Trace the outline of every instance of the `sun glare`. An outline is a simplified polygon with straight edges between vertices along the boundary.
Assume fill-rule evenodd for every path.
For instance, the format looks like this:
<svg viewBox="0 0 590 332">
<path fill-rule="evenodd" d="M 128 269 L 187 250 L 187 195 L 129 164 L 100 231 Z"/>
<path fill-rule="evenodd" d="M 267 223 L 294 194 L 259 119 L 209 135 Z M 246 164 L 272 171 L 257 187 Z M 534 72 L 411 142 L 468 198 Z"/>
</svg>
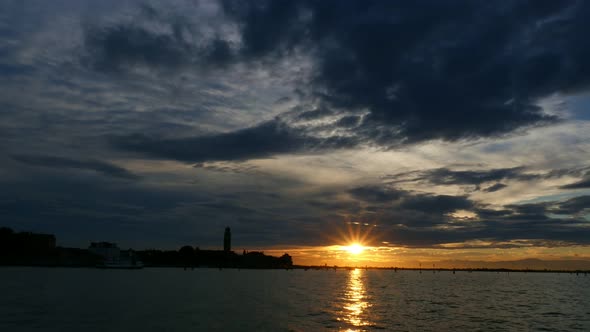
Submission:
<svg viewBox="0 0 590 332">
<path fill-rule="evenodd" d="M 355 243 L 348 246 L 346 246 L 343 248 L 351 254 L 356 255 L 357 255 L 361 253 L 365 250 L 365 247 L 360 244 L 356 243 Z"/>
</svg>

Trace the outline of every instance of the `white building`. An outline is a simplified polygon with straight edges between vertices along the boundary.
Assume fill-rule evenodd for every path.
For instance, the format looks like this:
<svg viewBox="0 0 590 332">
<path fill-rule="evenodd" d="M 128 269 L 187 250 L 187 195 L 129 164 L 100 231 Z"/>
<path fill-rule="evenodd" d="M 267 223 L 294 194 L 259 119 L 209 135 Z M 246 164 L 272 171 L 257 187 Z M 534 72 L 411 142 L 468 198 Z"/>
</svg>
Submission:
<svg viewBox="0 0 590 332">
<path fill-rule="evenodd" d="M 115 243 L 103 242 L 92 242 L 88 250 L 92 253 L 100 256 L 104 259 L 104 263 L 115 264 L 119 263 L 121 255 L 121 251 Z"/>
</svg>

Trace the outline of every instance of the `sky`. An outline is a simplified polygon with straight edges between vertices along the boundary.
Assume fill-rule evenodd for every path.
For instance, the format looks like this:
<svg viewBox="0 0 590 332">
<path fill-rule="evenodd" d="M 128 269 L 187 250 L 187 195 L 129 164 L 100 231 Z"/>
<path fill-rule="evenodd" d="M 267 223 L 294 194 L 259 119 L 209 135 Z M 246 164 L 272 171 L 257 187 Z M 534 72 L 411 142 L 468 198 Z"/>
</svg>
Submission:
<svg viewBox="0 0 590 332">
<path fill-rule="evenodd" d="M 53 233 L 61 246 L 87 247 L 90 241 L 113 241 L 123 247 L 174 249 L 186 244 L 210 249 L 221 248 L 224 227 L 232 228 L 233 248 L 292 253 L 295 263 L 384 265 L 413 265 L 438 261 L 501 261 L 536 258 L 548 260 L 590 260 L 590 41 L 584 33 L 590 30 L 590 1 L 347 1 L 343 0 L 307 1 L 173 0 L 163 1 L 3 0 L 0 9 L 0 224 L 16 230 Z M 357 241 L 371 248 L 353 256 L 338 248 Z"/>
</svg>

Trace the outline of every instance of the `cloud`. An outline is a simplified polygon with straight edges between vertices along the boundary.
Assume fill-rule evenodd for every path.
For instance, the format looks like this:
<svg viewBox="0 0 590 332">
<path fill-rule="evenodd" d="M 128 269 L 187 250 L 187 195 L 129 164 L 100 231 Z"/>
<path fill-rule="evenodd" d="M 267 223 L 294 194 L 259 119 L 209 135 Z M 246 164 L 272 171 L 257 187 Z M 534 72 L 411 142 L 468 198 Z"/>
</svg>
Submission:
<svg viewBox="0 0 590 332">
<path fill-rule="evenodd" d="M 497 183 L 489 187 L 483 189 L 484 192 L 495 192 L 505 188 L 507 185 L 501 183 Z"/>
<path fill-rule="evenodd" d="M 586 179 L 566 185 L 559 187 L 562 189 L 585 189 L 590 188 L 590 179 Z"/>
<path fill-rule="evenodd" d="M 561 214 L 576 215 L 590 209 L 590 196 L 578 196 L 580 197 L 575 197 L 567 200 L 555 206 L 552 212 L 555 212 Z"/>
<path fill-rule="evenodd" d="M 318 140 L 340 139 L 343 133 L 357 144 L 370 144 L 388 148 L 436 139 L 451 141 L 506 135 L 525 128 L 556 123 L 560 118 L 545 111 L 539 105 L 539 99 L 558 93 L 574 93 L 586 89 L 590 83 L 589 59 L 590 45 L 576 33 L 589 27 L 585 18 L 590 6 L 584 2 L 539 3 L 535 0 L 492 4 L 467 1 L 451 2 L 421 1 L 410 4 L 376 1 L 303 1 L 292 3 L 265 1 L 250 3 L 228 0 L 221 2 L 220 13 L 216 13 L 203 25 L 195 24 L 182 14 L 163 16 L 161 7 L 149 7 L 141 19 L 88 28 L 85 32 L 85 46 L 91 63 L 98 68 L 117 71 L 137 65 L 165 69 L 192 68 L 202 70 L 221 69 L 236 64 L 251 66 L 289 61 L 295 65 L 302 55 L 311 62 L 310 72 L 297 82 L 296 88 L 303 100 L 319 107 L 317 111 L 302 111 L 298 120 L 308 120 L 343 113 L 331 129 L 308 124 L 307 131 L 323 131 Z M 258 151 L 252 155 L 270 155 L 284 152 L 268 143 L 269 151 Z M 278 135 L 288 150 L 294 147 L 293 136 Z M 301 145 L 296 150 L 314 149 L 317 144 Z M 186 143 L 199 145 L 203 138 Z M 233 133 L 236 138 L 250 129 Z M 223 141 L 233 134 L 222 134 Z M 197 153 L 196 160 L 206 160 Z M 176 158 L 183 153 L 170 153 Z"/>
<path fill-rule="evenodd" d="M 439 195 L 429 195 L 421 194 L 419 195 L 412 195 L 405 198 L 399 206 L 401 208 L 410 210 L 421 211 L 431 214 L 443 214 L 459 210 L 465 210 L 470 209 L 475 205 L 470 200 L 463 196 Z"/>
<path fill-rule="evenodd" d="M 474 208 L 476 204 L 464 196 L 437 195 L 418 193 L 398 189 L 385 186 L 363 186 L 350 189 L 348 192 L 354 199 L 371 204 L 364 207 L 364 214 L 360 212 L 360 220 L 368 219 L 374 222 L 382 222 L 386 224 L 392 222 L 405 225 L 409 227 L 428 227 L 441 224 L 448 222 L 448 213 L 460 210 L 468 210 Z"/>
<path fill-rule="evenodd" d="M 375 224 L 379 227 L 379 241 L 387 241 L 396 245 L 415 247 L 435 247 L 439 244 L 477 240 L 498 244 L 521 239 L 527 240 L 542 241 L 548 244 L 570 243 L 587 244 L 589 240 L 580 234 L 590 234 L 585 226 L 583 215 L 589 205 L 589 196 L 582 196 L 562 201 L 553 201 L 523 204 L 512 204 L 491 208 L 484 202 L 475 201 L 466 196 L 440 195 L 426 194 L 396 189 L 388 185 L 354 187 L 348 191 L 352 198 L 359 202 L 357 211 L 343 210 L 350 220 Z M 465 218 L 460 215 L 465 211 L 473 214 Z M 526 246 L 526 244 L 511 243 L 511 246 Z"/>
<path fill-rule="evenodd" d="M 252 127 L 231 132 L 203 136 L 173 139 L 153 139 L 143 136 L 119 137 L 113 140 L 113 145 L 118 148 L 145 153 L 154 156 L 192 162 L 237 160 L 268 158 L 278 154 L 321 151 L 353 146 L 354 143 L 345 137 L 339 138 L 333 137 L 326 140 L 321 140 L 315 137 L 309 136 L 276 120 L 272 120 Z"/>
<path fill-rule="evenodd" d="M 588 90 L 589 41 L 579 32 L 588 30 L 588 4 L 583 2 L 517 1 L 490 4 L 484 1 L 421 1 L 409 3 L 385 1 L 219 1 L 198 2 L 179 0 L 173 4 L 155 1 L 137 8 L 136 4 L 88 3 L 35 6 L 17 5 L 24 10 L 18 19 L 0 15 L 4 39 L 0 44 L 0 70 L 3 74 L 0 147 L 9 158 L 1 159 L 0 176 L 7 189 L 0 199 L 1 210 L 9 212 L 13 225 L 24 224 L 72 234 L 71 239 L 121 234 L 144 245 L 186 242 L 216 245 L 219 241 L 218 227 L 232 226 L 245 245 L 327 244 L 322 235 L 333 233 L 335 223 L 367 221 L 392 243 L 407 246 L 435 247 L 445 243 L 480 240 L 498 247 L 531 244 L 588 243 L 586 196 L 534 204 L 517 204 L 513 202 L 559 199 L 580 193 L 560 190 L 588 188 L 587 168 L 576 168 L 586 163 L 586 120 L 570 118 L 561 126 L 531 130 L 529 135 L 496 140 L 500 136 L 559 121 L 560 111 L 547 106 L 547 95 L 567 105 L 567 97 Z M 194 167 L 175 162 L 140 159 L 142 155 L 191 163 Z M 125 156 L 128 170 L 106 161 Z M 384 173 L 386 185 L 369 185 Z M 140 169 L 143 181 L 111 181 L 139 179 L 132 171 Z M 471 145 L 471 138 L 490 138 Z M 96 172 L 101 176 L 71 176 Z M 102 161 L 83 156 L 104 156 Z M 105 146 L 104 138 L 115 138 Z"/>
<path fill-rule="evenodd" d="M 397 200 L 406 194 L 404 191 L 400 191 L 395 189 L 385 188 L 378 186 L 365 186 L 351 189 L 349 192 L 354 198 L 368 202 L 379 203 L 391 202 L 392 201 Z"/>
<path fill-rule="evenodd" d="M 0 193 L 0 208 L 3 212 L 3 223 L 17 229 L 43 230 L 57 235 L 58 245 L 85 247 L 92 241 L 100 240 L 117 242 L 138 248 L 145 248 L 147 243 L 176 246 L 189 225 L 180 226 L 187 218 L 175 210 L 186 202 L 202 201 L 208 197 L 202 193 L 182 191 L 164 187 L 146 185 L 144 181 L 133 181 L 122 184 L 95 177 L 74 177 L 64 173 L 48 173 L 42 170 L 25 173 L 26 176 L 4 180 L 7 189 Z M 174 239 L 170 241 L 170 234 L 183 227 L 184 231 L 177 232 Z M 193 234 L 200 236 L 204 232 L 193 230 Z"/>
<path fill-rule="evenodd" d="M 425 182 L 430 184 L 440 186 L 457 185 L 464 186 L 462 185 L 472 186 L 475 191 L 479 190 L 489 193 L 499 191 L 509 186 L 505 183 L 501 183 L 501 181 L 538 181 L 573 176 L 580 176 L 586 172 L 587 167 L 580 167 L 557 169 L 541 172 L 531 172 L 525 167 L 522 166 L 518 167 L 489 169 L 483 170 L 455 170 L 445 167 L 422 171 L 414 171 L 384 176 L 383 178 L 387 183 L 394 184 L 399 184 L 411 182 Z M 585 180 L 575 183 L 559 187 L 562 189 L 573 189 L 582 188 L 586 185 Z"/>
<path fill-rule="evenodd" d="M 382 125 L 390 127 L 393 133 L 389 139 L 395 142 L 416 142 L 433 139 L 453 140 L 500 135 L 525 127 L 553 123 L 559 119 L 545 113 L 536 103 L 538 98 L 560 92 L 566 93 L 587 87 L 590 82 L 590 73 L 578 70 L 588 67 L 589 44 L 577 37 L 577 30 L 588 26 L 586 15 L 590 6 L 584 3 L 539 3 L 535 1 L 512 2 L 499 5 L 470 2 L 441 2 L 425 1 L 409 4 L 396 2 L 360 1 L 319 2 L 305 1 L 287 5 L 264 2 L 249 4 L 229 0 L 224 2 L 226 13 L 241 26 L 242 47 L 249 54 L 259 57 L 276 57 L 280 50 L 308 49 L 315 62 L 315 70 L 311 83 L 313 93 L 329 106 L 351 110 L 368 110 L 369 114 L 362 122 L 362 132 L 375 139 L 383 137 Z M 392 144 L 385 139 L 375 141 Z"/>
<path fill-rule="evenodd" d="M 487 182 L 492 182 L 511 179 L 524 181 L 538 179 L 543 176 L 539 174 L 530 174 L 524 173 L 524 167 L 516 167 L 512 168 L 507 168 L 483 170 L 452 170 L 448 168 L 440 168 L 431 170 L 414 172 L 403 174 L 388 176 L 387 178 L 395 182 L 403 182 L 420 181 L 424 180 L 437 185 L 472 185 L 479 186 Z"/>
<path fill-rule="evenodd" d="M 41 155 L 13 155 L 12 158 L 17 161 L 31 166 L 35 166 L 62 169 L 75 169 L 95 171 L 96 172 L 111 177 L 129 180 L 136 180 L 140 178 L 138 175 L 134 174 L 126 169 L 120 167 L 103 161 L 88 159 L 84 160 L 78 159 L 73 159 L 65 157 Z"/>
<path fill-rule="evenodd" d="M 132 20 L 125 19 L 117 22 L 111 22 L 100 24 L 85 25 L 83 44 L 85 52 L 82 59 L 84 63 L 97 70 L 111 72 L 124 72 L 135 67 L 144 67 L 168 70 L 176 70 L 193 66 L 219 66 L 227 64 L 232 58 L 232 50 L 230 42 L 214 36 L 209 36 L 202 31 L 202 26 L 185 14 L 167 15 L 162 7 L 151 6 L 143 4 L 140 8 L 139 12 L 134 14 Z M 216 23 L 223 23 L 217 20 L 212 19 Z"/>
<path fill-rule="evenodd" d="M 113 27 L 95 28 L 86 31 L 85 48 L 90 55 L 88 59 L 91 65 L 98 70 L 109 71 L 124 71 L 125 67 L 142 66 L 152 67 L 160 69 L 178 69 L 189 66 L 197 66 L 201 63 L 222 65 L 231 59 L 231 50 L 229 45 L 226 41 L 215 39 L 198 48 L 194 45 L 183 39 L 181 31 L 175 31 L 171 34 L 161 34 L 153 32 L 147 29 L 131 25 L 118 25 Z"/>
<path fill-rule="evenodd" d="M 175 35 L 159 35 L 139 27 L 122 25 L 98 30 L 93 30 L 87 31 L 86 36 L 85 45 L 89 52 L 93 53 L 92 63 L 98 70 L 118 71 L 127 66 L 131 66 L 139 64 L 157 67 L 179 67 L 186 64 L 186 61 L 190 58 L 191 46 L 186 44 Z"/>
<path fill-rule="evenodd" d="M 228 173 L 244 173 L 262 175 L 263 173 L 259 169 L 259 167 L 245 163 L 235 162 L 216 162 L 210 163 L 200 162 L 193 165 L 193 167 L 217 172 Z"/>
</svg>

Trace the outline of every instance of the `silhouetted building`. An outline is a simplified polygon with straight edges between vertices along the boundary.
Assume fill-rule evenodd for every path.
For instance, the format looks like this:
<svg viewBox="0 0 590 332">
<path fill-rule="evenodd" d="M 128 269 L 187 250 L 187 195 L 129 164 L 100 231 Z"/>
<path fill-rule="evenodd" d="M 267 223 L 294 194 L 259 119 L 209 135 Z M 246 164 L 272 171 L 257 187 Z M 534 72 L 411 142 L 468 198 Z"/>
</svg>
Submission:
<svg viewBox="0 0 590 332">
<path fill-rule="evenodd" d="M 56 247 L 56 239 L 54 235 L 50 234 L 41 234 L 29 232 L 15 232 L 11 229 L 6 227 L 0 227 L 0 265 L 39 266 L 92 266 L 96 264 L 97 258 L 86 250 L 73 248 L 66 248 Z"/>
<path fill-rule="evenodd" d="M 118 263 L 121 255 L 121 251 L 115 243 L 103 242 L 92 242 L 88 250 L 92 253 L 102 257 L 105 263 Z"/>
<path fill-rule="evenodd" d="M 113 269 L 138 269 L 144 267 L 144 261 L 147 266 L 206 267 L 235 268 L 272 269 L 283 268 L 288 269 L 293 268 L 293 262 L 291 256 L 285 254 L 280 257 L 269 256 L 261 252 L 243 250 L 242 256 L 231 250 L 231 231 L 229 227 L 224 228 L 224 250 L 202 250 L 185 245 L 178 250 L 144 250 L 136 252 L 131 249 L 122 251 L 115 243 L 107 242 L 92 242 L 88 249 L 68 248 L 56 247 L 56 237 L 50 234 L 38 234 L 27 232 L 16 233 L 10 228 L 0 227 L 0 266 L 12 265 L 21 266 L 90 266 Z"/>
<path fill-rule="evenodd" d="M 103 261 L 96 267 L 107 268 L 143 268 L 143 263 L 138 258 L 134 250 L 131 249 L 127 250 L 120 250 L 118 246 L 114 243 L 106 242 L 92 242 L 88 249 L 88 251 L 101 257 Z"/>
<path fill-rule="evenodd" d="M 224 239 L 224 251 L 227 252 L 231 251 L 231 232 L 229 227 L 227 227 L 225 228 Z"/>
<path fill-rule="evenodd" d="M 26 245 L 33 249 L 38 250 L 54 249 L 56 246 L 56 239 L 54 235 L 50 234 L 43 234 L 27 233 L 28 240 Z"/>
<path fill-rule="evenodd" d="M 2 251 L 7 250 L 13 252 L 25 252 L 30 253 L 43 252 L 49 250 L 55 249 L 56 245 L 56 239 L 54 235 L 50 234 L 43 234 L 28 232 L 15 233 L 11 228 L 2 227 L 0 230 L 0 247 Z"/>
</svg>

